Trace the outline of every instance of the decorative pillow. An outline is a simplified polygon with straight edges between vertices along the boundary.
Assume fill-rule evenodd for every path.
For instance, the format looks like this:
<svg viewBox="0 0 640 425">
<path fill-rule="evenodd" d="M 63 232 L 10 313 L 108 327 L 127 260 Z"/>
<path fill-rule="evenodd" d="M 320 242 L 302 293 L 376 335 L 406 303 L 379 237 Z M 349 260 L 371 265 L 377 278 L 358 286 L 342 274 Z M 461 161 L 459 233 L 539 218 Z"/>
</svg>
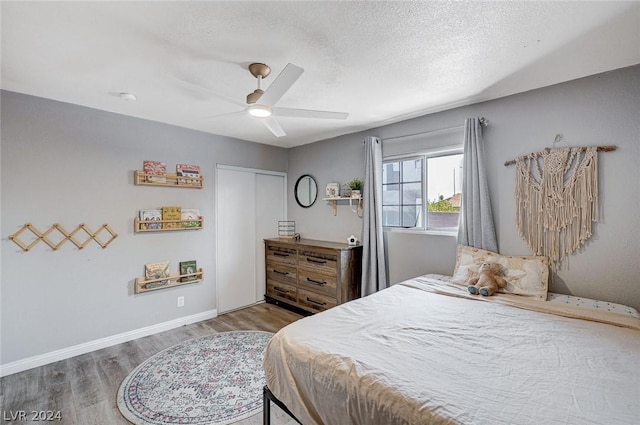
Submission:
<svg viewBox="0 0 640 425">
<path fill-rule="evenodd" d="M 580 297 L 569 295 L 565 295 L 549 292 L 547 301 L 550 302 L 557 303 L 603 311 L 607 311 L 638 318 L 640 319 L 640 313 L 634 308 L 626 305 L 603 301 Z"/>
<path fill-rule="evenodd" d="M 546 300 L 547 296 L 549 271 L 548 260 L 545 256 L 506 256 L 490 251 L 463 245 L 457 245 L 456 265 L 451 281 L 461 285 L 467 285 L 468 280 L 479 275 L 478 270 L 480 265 L 486 261 L 496 262 L 503 266 L 503 277 L 507 282 L 507 286 L 499 292 L 508 293 Z"/>
</svg>

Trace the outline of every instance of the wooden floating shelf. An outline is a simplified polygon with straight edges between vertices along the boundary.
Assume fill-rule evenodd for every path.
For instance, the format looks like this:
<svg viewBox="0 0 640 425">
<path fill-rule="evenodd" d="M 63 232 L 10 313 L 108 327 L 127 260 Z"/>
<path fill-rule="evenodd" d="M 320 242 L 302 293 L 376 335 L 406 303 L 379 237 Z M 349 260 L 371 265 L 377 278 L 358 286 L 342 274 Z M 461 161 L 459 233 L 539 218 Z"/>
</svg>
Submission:
<svg viewBox="0 0 640 425">
<path fill-rule="evenodd" d="M 199 177 L 179 176 L 176 174 L 166 174 L 162 176 L 153 175 L 144 173 L 142 170 L 136 170 L 134 174 L 134 185 L 141 185 L 169 187 L 192 188 L 202 189 L 204 182 L 204 177 L 200 176 Z M 150 181 L 149 178 L 153 178 L 155 177 L 164 177 L 166 181 L 164 182 L 158 182 Z"/>
<path fill-rule="evenodd" d="M 363 208 L 363 200 L 361 196 L 356 197 L 332 197 L 322 198 L 324 201 L 328 201 L 331 205 L 333 209 L 334 216 L 338 215 L 337 214 L 337 201 L 349 201 L 349 205 L 352 206 L 352 201 L 356 201 L 356 209 L 351 208 L 353 212 L 356 212 L 361 218 L 360 212 Z"/>
<path fill-rule="evenodd" d="M 172 275 L 168 277 L 147 280 L 144 278 L 136 278 L 135 283 L 135 293 L 140 293 L 186 285 L 199 282 L 204 279 L 203 271 L 200 267 L 197 272 L 190 274 L 176 275 Z M 146 285 L 151 283 L 160 282 L 162 281 L 166 281 L 170 282 L 164 285 L 151 288 L 147 288 Z M 185 277 L 196 277 L 196 279 L 185 281 L 180 281 L 180 279 Z"/>
<path fill-rule="evenodd" d="M 192 230 L 199 230 L 203 228 L 204 222 L 203 216 L 196 219 L 182 220 L 160 220 L 148 221 L 140 220 L 137 216 L 134 221 L 134 232 L 156 232 L 169 231 Z M 149 224 L 160 224 L 162 228 L 162 223 L 175 223 L 179 225 L 179 227 L 164 228 L 154 229 L 149 229 L 143 228 L 144 225 Z M 183 226 L 182 223 L 195 223 L 195 222 L 199 223 L 195 226 Z"/>
</svg>

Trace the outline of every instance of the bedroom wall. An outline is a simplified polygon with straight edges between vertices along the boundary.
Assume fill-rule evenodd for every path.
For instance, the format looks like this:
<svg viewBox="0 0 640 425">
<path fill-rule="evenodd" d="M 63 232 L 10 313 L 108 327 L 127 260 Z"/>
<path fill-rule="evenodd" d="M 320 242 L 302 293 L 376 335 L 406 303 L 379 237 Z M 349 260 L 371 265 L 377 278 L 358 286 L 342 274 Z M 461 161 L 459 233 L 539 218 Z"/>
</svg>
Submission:
<svg viewBox="0 0 640 425">
<path fill-rule="evenodd" d="M 500 251 L 505 254 L 530 255 L 527 245 L 518 235 L 515 222 L 514 185 L 514 167 L 504 167 L 504 162 L 526 153 L 539 151 L 553 144 L 556 134 L 562 134 L 567 145 L 617 145 L 618 151 L 599 154 L 601 201 L 601 219 L 595 226 L 594 235 L 584 248 L 570 256 L 553 279 L 551 291 L 629 304 L 640 310 L 639 274 L 640 230 L 640 166 L 640 66 L 633 66 L 487 102 L 457 108 L 377 128 L 290 149 L 289 183 L 290 192 L 300 174 L 310 173 L 316 177 L 321 195 L 327 182 L 334 181 L 343 183 L 356 176 L 364 176 L 362 139 L 369 134 L 383 139 L 453 127 L 461 125 L 466 117 L 483 116 L 491 122 L 484 132 L 493 210 L 496 223 Z M 456 240 L 454 236 L 422 234 L 394 231 L 386 233 L 390 281 L 394 283 L 426 273 L 451 274 L 454 268 Z M 319 200 L 310 209 L 299 208 L 292 196 L 289 200 L 289 214 L 304 237 L 342 241 L 350 234 L 361 235 L 362 221 L 343 205 L 335 218 L 326 202 Z M 458 131 L 462 141 L 462 129 L 449 132 L 435 132 L 425 136 L 421 146 L 425 149 L 439 145 L 446 145 L 451 134 Z"/>
<path fill-rule="evenodd" d="M 287 150 L 248 142 L 24 95 L 3 91 L 1 95 L 2 130 L 1 137 L 1 211 L 2 215 L 1 350 L 0 364 L 4 365 L 21 360 L 164 323 L 179 323 L 182 318 L 201 319 L 216 313 L 215 221 L 215 163 L 286 172 Z M 27 253 L 7 238 L 28 221 L 41 231 L 58 222 L 69 231 L 82 222 L 94 230 L 105 222 L 118 233 L 117 238 L 104 250 L 93 242 L 80 251 L 68 241 L 56 252 L 41 242 Z M 168 260 L 175 274 L 179 261 L 195 259 L 204 270 L 205 278 L 202 283 L 134 295 L 134 278 L 143 275 L 144 263 Z M 204 230 L 154 233 L 133 233 L 133 221 L 139 210 L 164 205 L 199 208 L 205 220 Z M 145 159 L 166 161 L 168 172 L 174 172 L 176 163 L 199 164 L 205 180 L 204 189 L 182 189 L 133 185 L 133 171 L 141 168 Z M 177 308 L 177 296 L 185 296 L 185 307 Z"/>
</svg>

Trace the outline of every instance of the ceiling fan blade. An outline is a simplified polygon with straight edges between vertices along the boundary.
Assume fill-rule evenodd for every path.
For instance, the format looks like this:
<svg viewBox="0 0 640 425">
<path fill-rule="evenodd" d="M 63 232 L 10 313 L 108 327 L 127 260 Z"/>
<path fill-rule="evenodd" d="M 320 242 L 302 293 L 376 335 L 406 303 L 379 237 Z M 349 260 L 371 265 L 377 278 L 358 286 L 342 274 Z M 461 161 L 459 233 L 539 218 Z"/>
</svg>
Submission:
<svg viewBox="0 0 640 425">
<path fill-rule="evenodd" d="M 183 85 L 197 90 L 206 92 L 214 96 L 234 104 L 242 107 L 246 107 L 246 104 L 226 95 L 216 92 L 203 86 L 172 76 L 167 77 Z"/>
<path fill-rule="evenodd" d="M 242 110 L 228 113 L 219 114 L 211 116 L 209 116 L 203 117 L 206 119 L 216 119 L 224 117 L 229 118 L 235 116 L 245 115 L 247 114 L 246 110 Z"/>
<path fill-rule="evenodd" d="M 348 118 L 349 113 L 343 112 L 335 112 L 327 111 L 311 110 L 291 108 L 275 107 L 273 110 L 274 114 L 278 116 L 290 117 L 307 118 L 332 119 L 339 119 L 343 120 Z"/>
<path fill-rule="evenodd" d="M 289 63 L 271 84 L 260 98 L 260 103 L 267 105 L 272 106 L 282 97 L 304 72 L 304 69 L 293 64 Z"/>
<path fill-rule="evenodd" d="M 286 134 L 278 122 L 273 116 L 268 116 L 270 117 L 262 118 L 257 118 L 277 137 L 281 137 L 286 136 Z"/>
</svg>

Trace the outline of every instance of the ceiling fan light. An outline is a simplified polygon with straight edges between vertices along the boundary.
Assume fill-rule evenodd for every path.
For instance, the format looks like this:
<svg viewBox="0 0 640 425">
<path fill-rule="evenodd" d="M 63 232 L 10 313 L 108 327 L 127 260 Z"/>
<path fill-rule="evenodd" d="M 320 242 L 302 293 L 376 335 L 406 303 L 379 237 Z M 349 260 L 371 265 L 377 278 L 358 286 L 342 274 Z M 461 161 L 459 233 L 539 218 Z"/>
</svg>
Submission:
<svg viewBox="0 0 640 425">
<path fill-rule="evenodd" d="M 258 104 L 253 104 L 248 106 L 248 111 L 252 116 L 262 118 L 268 117 L 272 115 L 272 110 L 269 106 Z"/>
</svg>

